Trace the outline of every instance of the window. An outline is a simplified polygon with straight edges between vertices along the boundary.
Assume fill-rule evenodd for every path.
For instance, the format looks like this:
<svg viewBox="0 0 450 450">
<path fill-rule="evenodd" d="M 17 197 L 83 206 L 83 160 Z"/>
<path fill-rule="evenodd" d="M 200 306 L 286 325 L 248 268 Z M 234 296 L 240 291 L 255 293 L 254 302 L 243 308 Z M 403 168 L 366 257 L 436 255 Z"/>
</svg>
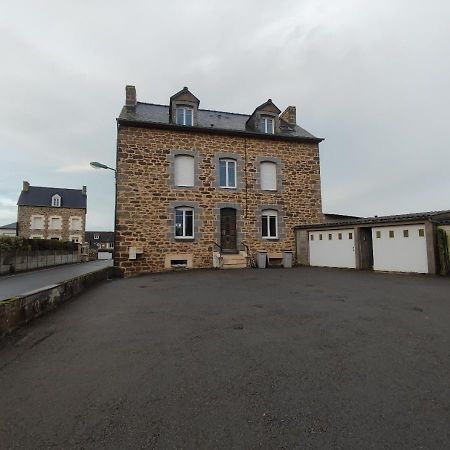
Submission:
<svg viewBox="0 0 450 450">
<path fill-rule="evenodd" d="M 220 187 L 229 188 L 236 188 L 236 161 L 232 159 L 219 159 L 219 183 Z"/>
<path fill-rule="evenodd" d="M 274 132 L 274 119 L 269 117 L 262 117 L 261 119 L 260 126 L 260 130 L 264 133 L 269 134 L 273 134 Z"/>
<path fill-rule="evenodd" d="M 273 210 L 264 210 L 262 213 L 262 237 L 264 238 L 273 239 L 278 238 L 278 226 L 277 221 L 278 215 L 277 211 Z"/>
<path fill-rule="evenodd" d="M 180 208 L 176 208 L 175 213 L 175 237 L 179 239 L 188 238 L 194 238 L 194 211 L 192 208 L 182 207 Z"/>
<path fill-rule="evenodd" d="M 60 238 L 58 237 L 52 237 L 49 239 L 54 240 L 60 240 Z"/>
<path fill-rule="evenodd" d="M 80 243 L 81 241 L 81 237 L 79 236 L 71 236 L 70 239 L 73 243 Z"/>
<path fill-rule="evenodd" d="M 376 231 L 376 237 L 377 239 L 381 238 L 381 231 L 377 230 L 379 231 Z"/>
<path fill-rule="evenodd" d="M 331 240 L 332 240 L 332 234 L 328 234 L 328 239 Z"/>
<path fill-rule="evenodd" d="M 276 162 L 264 161 L 260 163 L 261 188 L 262 190 L 275 191 L 277 190 L 277 167 Z"/>
<path fill-rule="evenodd" d="M 319 234 L 319 240 L 322 240 L 322 234 Z"/>
<path fill-rule="evenodd" d="M 338 239 L 341 240 L 342 240 L 342 233 L 338 233 Z"/>
<path fill-rule="evenodd" d="M 418 230 L 419 236 L 420 237 L 424 237 L 424 229 L 420 229 Z"/>
<path fill-rule="evenodd" d="M 94 234 L 93 238 L 96 240 L 100 239 L 99 238 L 99 234 Z"/>
<path fill-rule="evenodd" d="M 179 125 L 192 126 L 193 124 L 193 112 L 192 108 L 184 107 L 177 107 L 176 110 L 176 124 Z"/>
<path fill-rule="evenodd" d="M 44 227 L 44 218 L 41 216 L 35 216 L 33 217 L 32 218 L 32 229 L 43 229 Z"/>
<path fill-rule="evenodd" d="M 407 230 L 403 230 L 403 234 L 404 238 L 408 238 L 409 236 L 409 230 L 405 229 Z"/>
<path fill-rule="evenodd" d="M 314 236 L 312 233 L 310 236 L 310 240 L 313 241 L 314 240 Z"/>
<path fill-rule="evenodd" d="M 389 238 L 394 238 L 395 236 L 395 234 L 393 230 L 390 230 L 389 233 Z"/>
<path fill-rule="evenodd" d="M 353 239 L 353 233 L 351 232 L 349 232 L 349 238 L 350 240 Z"/>
<path fill-rule="evenodd" d="M 50 220 L 49 228 L 53 230 L 56 230 L 61 229 L 61 218 L 59 217 L 51 217 Z"/>
<path fill-rule="evenodd" d="M 57 194 L 56 194 L 52 196 L 52 206 L 55 207 L 60 207 L 61 205 L 61 196 L 60 196 Z"/>
<path fill-rule="evenodd" d="M 175 182 L 175 186 L 183 186 L 187 187 L 190 186 L 194 186 L 194 157 L 189 155 L 176 155 L 174 160 Z"/>
<path fill-rule="evenodd" d="M 71 218 L 71 224 L 70 229 L 75 230 L 81 230 L 81 219 L 76 217 L 72 217 L 74 218 Z"/>
</svg>

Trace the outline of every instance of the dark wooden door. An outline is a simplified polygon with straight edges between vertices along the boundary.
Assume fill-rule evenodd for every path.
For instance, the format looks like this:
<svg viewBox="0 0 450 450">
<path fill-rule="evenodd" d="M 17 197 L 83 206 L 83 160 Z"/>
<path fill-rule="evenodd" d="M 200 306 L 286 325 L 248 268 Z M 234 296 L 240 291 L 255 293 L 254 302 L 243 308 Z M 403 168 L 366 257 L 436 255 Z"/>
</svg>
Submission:
<svg viewBox="0 0 450 450">
<path fill-rule="evenodd" d="M 228 252 L 232 253 L 237 251 L 237 242 L 236 219 L 236 210 L 232 208 L 222 208 L 221 211 L 221 244 L 223 252 Z"/>
</svg>

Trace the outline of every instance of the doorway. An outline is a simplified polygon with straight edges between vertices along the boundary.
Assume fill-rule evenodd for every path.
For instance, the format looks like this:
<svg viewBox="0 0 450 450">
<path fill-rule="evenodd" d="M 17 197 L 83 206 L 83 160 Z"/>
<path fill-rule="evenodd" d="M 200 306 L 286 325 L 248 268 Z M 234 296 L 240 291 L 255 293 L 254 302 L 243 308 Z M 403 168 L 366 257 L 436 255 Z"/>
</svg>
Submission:
<svg viewBox="0 0 450 450">
<path fill-rule="evenodd" d="M 221 246 L 224 253 L 237 253 L 237 241 L 236 218 L 236 209 L 232 208 L 222 208 L 220 215 Z"/>
</svg>

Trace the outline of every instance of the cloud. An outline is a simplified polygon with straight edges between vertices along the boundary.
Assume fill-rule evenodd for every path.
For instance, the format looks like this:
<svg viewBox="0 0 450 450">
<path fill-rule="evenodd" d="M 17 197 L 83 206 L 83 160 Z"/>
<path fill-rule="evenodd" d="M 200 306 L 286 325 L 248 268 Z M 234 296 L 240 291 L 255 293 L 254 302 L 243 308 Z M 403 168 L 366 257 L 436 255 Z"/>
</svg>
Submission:
<svg viewBox="0 0 450 450">
<path fill-rule="evenodd" d="M 320 145 L 324 210 L 365 215 L 448 208 L 450 145 L 446 130 L 450 121 L 448 80 L 450 76 L 450 32 L 447 22 L 450 12 L 450 2 L 435 0 L 432 7 L 419 0 L 363 2 L 356 0 L 287 0 L 281 4 L 264 0 L 213 2 L 204 0 L 188 3 L 181 1 L 163 2 L 129 1 L 126 8 L 117 0 L 78 1 L 30 0 L 4 4 L 0 18 L 1 84 L 4 88 L 0 105 L 0 136 L 1 162 L 0 195 L 15 203 L 24 178 L 33 184 L 72 187 L 88 186 L 88 228 L 111 229 L 113 225 L 114 187 L 110 174 L 91 171 L 87 163 L 93 159 L 114 166 L 116 139 L 116 118 L 124 101 L 124 86 L 128 83 L 137 84 L 138 100 L 166 104 L 171 95 L 186 85 L 199 97 L 203 108 L 249 113 L 270 96 L 281 109 L 290 104 L 297 105 L 299 123 L 313 133 L 327 139 Z M 17 214 L 11 205 L 1 206 L 0 217 L 12 222 Z"/>
</svg>

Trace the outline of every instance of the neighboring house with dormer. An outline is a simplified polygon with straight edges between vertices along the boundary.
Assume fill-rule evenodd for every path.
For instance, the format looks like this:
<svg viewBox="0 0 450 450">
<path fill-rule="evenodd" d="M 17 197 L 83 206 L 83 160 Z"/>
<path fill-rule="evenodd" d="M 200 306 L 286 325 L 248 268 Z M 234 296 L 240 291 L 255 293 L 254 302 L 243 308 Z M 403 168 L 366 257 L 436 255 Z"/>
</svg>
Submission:
<svg viewBox="0 0 450 450">
<path fill-rule="evenodd" d="M 87 243 L 91 249 L 105 250 L 112 251 L 114 248 L 114 231 L 85 231 L 85 243 Z"/>
<path fill-rule="evenodd" d="M 87 205 L 86 185 L 79 189 L 71 189 L 48 187 L 32 186 L 25 180 L 18 202 L 18 236 L 29 239 L 55 239 L 83 243 L 85 239 L 85 229 Z"/>
<path fill-rule="evenodd" d="M 252 114 L 239 114 L 198 108 L 201 101 L 185 88 L 171 97 L 168 105 L 137 102 L 135 86 L 126 86 L 126 103 L 118 119 L 117 162 L 117 192 L 115 264 L 128 276 L 146 272 L 167 270 L 173 267 L 202 268 L 213 267 L 217 261 L 227 267 L 246 267 L 248 254 L 265 251 L 276 258 L 285 250 L 295 251 L 294 225 L 322 222 L 319 146 L 322 139 L 314 136 L 298 125 L 295 106 L 288 106 L 283 113 L 270 99 L 256 108 Z"/>
</svg>

